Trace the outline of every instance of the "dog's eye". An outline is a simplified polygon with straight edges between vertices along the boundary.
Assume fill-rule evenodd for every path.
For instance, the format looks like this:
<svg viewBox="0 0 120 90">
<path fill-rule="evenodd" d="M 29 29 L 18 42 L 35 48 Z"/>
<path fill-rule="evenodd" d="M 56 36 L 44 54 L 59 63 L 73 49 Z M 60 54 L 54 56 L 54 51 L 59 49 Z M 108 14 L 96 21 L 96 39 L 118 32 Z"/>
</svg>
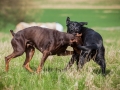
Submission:
<svg viewBox="0 0 120 90">
<path fill-rule="evenodd" d="M 70 28 L 73 29 L 74 29 L 74 25 L 71 25 Z"/>
</svg>

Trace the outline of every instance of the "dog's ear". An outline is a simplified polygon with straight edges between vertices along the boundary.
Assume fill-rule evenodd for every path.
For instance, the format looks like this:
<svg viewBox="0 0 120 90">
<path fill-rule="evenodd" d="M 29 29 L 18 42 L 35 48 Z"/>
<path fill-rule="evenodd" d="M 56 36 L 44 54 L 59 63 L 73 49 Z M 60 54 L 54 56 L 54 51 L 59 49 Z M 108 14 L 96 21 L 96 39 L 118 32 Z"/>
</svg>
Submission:
<svg viewBox="0 0 120 90">
<path fill-rule="evenodd" d="M 87 22 L 79 22 L 81 26 L 86 25 L 89 23 Z"/>
<path fill-rule="evenodd" d="M 70 21 L 70 18 L 68 16 L 66 20 L 66 25 L 68 25 Z"/>
</svg>

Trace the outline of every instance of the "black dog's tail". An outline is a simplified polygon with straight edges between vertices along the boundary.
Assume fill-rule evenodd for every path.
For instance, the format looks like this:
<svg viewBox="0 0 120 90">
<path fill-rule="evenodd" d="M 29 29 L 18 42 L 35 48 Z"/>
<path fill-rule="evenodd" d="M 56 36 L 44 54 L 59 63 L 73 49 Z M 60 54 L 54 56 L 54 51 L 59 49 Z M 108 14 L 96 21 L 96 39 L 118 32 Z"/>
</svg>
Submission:
<svg viewBox="0 0 120 90">
<path fill-rule="evenodd" d="M 14 30 L 10 30 L 10 31 L 13 37 L 15 34 L 13 31 Z"/>
</svg>

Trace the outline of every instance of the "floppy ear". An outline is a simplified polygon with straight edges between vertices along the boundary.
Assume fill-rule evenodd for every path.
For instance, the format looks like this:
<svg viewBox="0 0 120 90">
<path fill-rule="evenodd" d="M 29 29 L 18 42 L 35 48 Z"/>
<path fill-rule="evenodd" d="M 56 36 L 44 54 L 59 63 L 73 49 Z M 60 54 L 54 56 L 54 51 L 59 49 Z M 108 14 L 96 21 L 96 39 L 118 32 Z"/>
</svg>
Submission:
<svg viewBox="0 0 120 90">
<path fill-rule="evenodd" d="M 87 25 L 89 23 L 87 22 L 80 22 L 79 21 L 80 25 L 84 26 L 82 25 Z"/>
<path fill-rule="evenodd" d="M 68 25 L 70 21 L 70 18 L 68 16 L 66 20 L 66 25 Z"/>
</svg>

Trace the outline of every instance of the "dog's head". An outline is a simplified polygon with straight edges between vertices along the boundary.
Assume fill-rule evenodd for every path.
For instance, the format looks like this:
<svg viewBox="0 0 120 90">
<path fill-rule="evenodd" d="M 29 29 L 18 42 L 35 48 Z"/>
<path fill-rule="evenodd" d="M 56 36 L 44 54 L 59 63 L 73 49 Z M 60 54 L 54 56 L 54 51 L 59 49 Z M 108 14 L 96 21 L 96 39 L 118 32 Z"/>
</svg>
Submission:
<svg viewBox="0 0 120 90">
<path fill-rule="evenodd" d="M 71 18 L 67 17 L 66 22 L 67 29 L 67 33 L 72 33 L 70 34 L 77 33 L 81 33 L 81 28 L 85 25 L 87 25 L 87 22 L 80 22 L 70 21 L 70 19 Z"/>
</svg>

